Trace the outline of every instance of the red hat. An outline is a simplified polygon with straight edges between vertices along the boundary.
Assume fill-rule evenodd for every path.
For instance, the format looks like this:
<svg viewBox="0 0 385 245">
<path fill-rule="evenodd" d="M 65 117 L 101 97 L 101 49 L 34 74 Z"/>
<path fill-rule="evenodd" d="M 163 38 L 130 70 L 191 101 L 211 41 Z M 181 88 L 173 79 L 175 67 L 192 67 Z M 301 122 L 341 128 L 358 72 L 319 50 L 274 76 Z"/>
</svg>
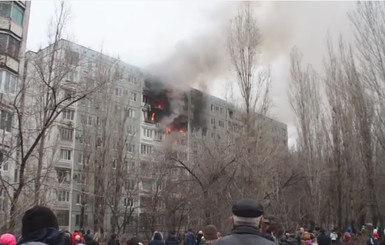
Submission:
<svg viewBox="0 0 385 245">
<path fill-rule="evenodd" d="M 14 235 L 8 233 L 4 233 L 6 234 L 1 235 L 0 239 L 0 243 L 6 245 L 14 245 L 16 244 L 16 240 Z"/>
<path fill-rule="evenodd" d="M 378 239 L 379 237 L 378 233 L 372 233 L 372 236 Z"/>
</svg>

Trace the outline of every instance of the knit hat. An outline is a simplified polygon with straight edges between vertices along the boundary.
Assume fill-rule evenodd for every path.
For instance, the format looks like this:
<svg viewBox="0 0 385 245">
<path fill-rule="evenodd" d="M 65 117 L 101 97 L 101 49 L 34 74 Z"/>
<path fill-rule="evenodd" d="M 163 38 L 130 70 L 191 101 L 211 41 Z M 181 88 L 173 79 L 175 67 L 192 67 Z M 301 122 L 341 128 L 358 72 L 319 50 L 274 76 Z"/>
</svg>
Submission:
<svg viewBox="0 0 385 245">
<path fill-rule="evenodd" d="M 22 236 L 24 237 L 33 232 L 40 230 L 44 228 L 52 228 L 59 229 L 57 220 L 55 215 L 52 211 L 52 210 L 46 207 L 42 206 L 34 206 L 34 207 L 26 211 L 22 219 Z"/>
<path fill-rule="evenodd" d="M 203 231 L 204 235 L 204 237 L 205 239 L 210 241 L 211 240 L 216 240 L 218 238 L 217 233 L 218 232 L 216 227 L 213 225 L 207 225 L 204 229 Z"/>
<path fill-rule="evenodd" d="M 1 235 L 0 240 L 0 244 L 7 245 L 14 245 L 16 244 L 16 240 L 14 235 L 8 233 L 4 233 L 6 234 Z"/>
</svg>

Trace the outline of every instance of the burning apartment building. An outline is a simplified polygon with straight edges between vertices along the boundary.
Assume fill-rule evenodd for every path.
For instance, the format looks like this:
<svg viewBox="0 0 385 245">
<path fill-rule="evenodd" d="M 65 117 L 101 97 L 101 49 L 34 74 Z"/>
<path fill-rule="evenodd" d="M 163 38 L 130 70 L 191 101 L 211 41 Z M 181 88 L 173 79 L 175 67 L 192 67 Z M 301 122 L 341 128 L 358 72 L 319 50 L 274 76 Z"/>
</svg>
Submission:
<svg viewBox="0 0 385 245">
<path fill-rule="evenodd" d="M 180 89 L 143 72 L 138 68 L 66 40 L 61 40 L 71 47 L 72 53 L 79 54 L 79 66 L 70 74 L 69 78 L 73 84 L 96 83 L 100 76 L 95 66 L 101 56 L 111 64 L 108 69 L 112 75 L 107 80 L 111 80 L 110 86 L 84 100 L 76 103 L 63 113 L 62 117 L 58 119 L 52 130 L 57 132 L 58 137 L 51 137 L 47 144 L 54 145 L 58 154 L 52 157 L 53 161 L 51 168 L 55 170 L 49 181 L 55 181 L 59 183 L 46 183 L 53 188 L 50 192 L 54 200 L 49 204 L 58 215 L 60 227 L 71 231 L 82 229 L 98 230 L 102 228 L 109 232 L 113 231 L 133 235 L 146 232 L 153 229 L 164 231 L 168 229 L 164 213 L 160 212 L 150 215 L 151 210 L 165 210 L 166 206 L 162 200 L 153 207 L 153 192 L 161 189 L 166 179 L 159 180 L 159 175 L 152 164 L 167 162 L 162 154 L 169 152 L 184 161 L 188 161 L 193 155 L 199 153 L 199 139 L 216 140 L 225 138 L 229 132 L 240 132 L 242 123 L 238 111 L 227 102 L 201 91 L 192 88 Z M 277 133 L 275 137 L 286 148 L 287 136 L 286 125 L 271 119 L 260 117 Z M 102 192 L 107 189 L 117 191 L 113 196 L 110 192 Z M 145 223 L 152 223 L 151 229 Z M 180 171 L 180 175 L 186 174 Z"/>
</svg>

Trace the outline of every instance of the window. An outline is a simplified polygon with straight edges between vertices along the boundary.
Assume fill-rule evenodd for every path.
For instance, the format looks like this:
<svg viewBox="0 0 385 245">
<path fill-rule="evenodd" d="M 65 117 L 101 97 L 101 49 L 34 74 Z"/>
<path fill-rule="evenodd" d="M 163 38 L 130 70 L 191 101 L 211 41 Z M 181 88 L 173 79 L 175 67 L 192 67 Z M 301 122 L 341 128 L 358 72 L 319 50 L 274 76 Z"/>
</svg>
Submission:
<svg viewBox="0 0 385 245">
<path fill-rule="evenodd" d="M 215 125 L 215 118 L 211 118 L 211 124 L 214 125 Z"/>
<path fill-rule="evenodd" d="M 131 179 L 130 180 L 126 180 L 125 183 L 125 189 L 126 191 L 133 190 L 135 189 L 136 185 L 136 184 L 135 180 Z"/>
<path fill-rule="evenodd" d="M 148 155 L 152 153 L 152 147 L 151 145 L 141 144 L 141 154 Z"/>
<path fill-rule="evenodd" d="M 12 114 L 9 112 L 2 110 L 0 110 L 1 115 L 0 116 L 0 129 L 5 131 L 7 132 L 11 132 L 12 118 Z"/>
<path fill-rule="evenodd" d="M 71 90 L 67 89 L 63 89 L 63 100 L 72 101 L 75 97 L 75 92 Z"/>
<path fill-rule="evenodd" d="M 214 106 L 215 105 L 211 104 L 211 111 L 214 111 Z"/>
<path fill-rule="evenodd" d="M 73 131 L 75 130 L 68 128 L 61 127 L 59 128 L 60 132 L 60 136 L 61 140 L 66 141 L 70 141 L 70 143 L 73 139 Z"/>
<path fill-rule="evenodd" d="M 151 138 L 152 138 L 153 134 L 153 130 L 151 129 L 143 128 L 143 133 L 144 137 Z"/>
<path fill-rule="evenodd" d="M 18 59 L 19 55 L 20 43 L 21 42 L 11 36 L 3 33 L 0 33 L 0 53 L 3 54 L 7 55 L 13 58 Z"/>
<path fill-rule="evenodd" d="M 132 125 L 128 125 L 127 128 L 127 134 L 130 135 L 135 135 L 136 131 L 135 127 Z"/>
<path fill-rule="evenodd" d="M 127 109 L 126 110 L 127 114 L 129 118 L 135 118 L 135 110 L 130 108 L 129 108 Z"/>
<path fill-rule="evenodd" d="M 93 120 L 92 116 L 86 115 L 82 114 L 81 117 L 81 121 L 83 125 L 90 125 L 88 126 L 92 125 L 92 120 L 93 122 L 92 118 Z"/>
<path fill-rule="evenodd" d="M 71 155 L 72 151 L 67 149 L 61 149 L 60 152 L 60 159 L 63 160 L 70 161 L 71 159 Z"/>
<path fill-rule="evenodd" d="M 81 215 L 77 214 L 75 217 L 75 225 L 80 225 Z M 84 215 L 83 224 L 84 225 L 88 225 L 88 215 Z"/>
<path fill-rule="evenodd" d="M 8 171 L 8 158 L 4 151 L 0 150 L 0 170 L 4 171 Z"/>
<path fill-rule="evenodd" d="M 115 95 L 120 97 L 121 95 L 122 97 L 122 89 L 120 88 L 115 88 Z"/>
<path fill-rule="evenodd" d="M 75 111 L 70 109 L 66 109 L 62 111 L 62 119 L 68 120 L 72 120 L 70 121 L 74 120 L 74 115 Z"/>
<path fill-rule="evenodd" d="M 130 143 L 128 143 L 127 145 L 126 143 L 127 150 L 128 152 L 133 153 L 135 152 L 135 145 Z"/>
<path fill-rule="evenodd" d="M 5 92 L 13 94 L 16 92 L 17 84 L 17 76 L 5 70 L 1 70 L 0 73 L 0 90 Z"/>
<path fill-rule="evenodd" d="M 71 172 L 70 169 L 60 168 L 56 168 L 57 178 L 59 183 L 70 183 L 71 176 Z"/>
<path fill-rule="evenodd" d="M 223 114 L 223 109 L 224 108 L 220 107 L 220 114 Z"/>
<path fill-rule="evenodd" d="M 69 210 L 57 210 L 56 213 L 56 215 L 59 227 L 60 226 L 68 226 L 69 222 Z"/>
<path fill-rule="evenodd" d="M 72 65 L 77 66 L 79 62 L 80 57 L 78 52 L 70 50 L 66 50 L 65 53 L 65 58 L 68 63 Z"/>
<path fill-rule="evenodd" d="M 69 202 L 69 191 L 62 190 L 58 190 L 57 193 L 57 201 L 62 202 Z"/>
<path fill-rule="evenodd" d="M 16 4 L 15 2 L 7 1 L 2 1 L 4 2 L 0 2 L 0 16 L 5 18 L 9 18 L 14 22 L 19 25 L 22 26 L 23 22 L 23 9 Z"/>
<path fill-rule="evenodd" d="M 6 192 L 2 187 L 0 190 L 0 211 L 7 211 L 7 205 Z"/>
<path fill-rule="evenodd" d="M 218 122 L 219 127 L 224 127 L 224 121 L 220 120 Z"/>
<path fill-rule="evenodd" d="M 156 141 L 162 141 L 163 139 L 163 132 L 159 131 L 155 131 L 155 136 L 154 137 Z"/>
<path fill-rule="evenodd" d="M 86 201 L 87 199 L 85 195 L 86 194 L 77 194 L 76 203 L 76 204 L 81 205 L 85 204 L 88 202 Z"/>
<path fill-rule="evenodd" d="M 66 80 L 72 82 L 76 82 L 77 80 L 78 74 L 76 70 L 71 70 L 73 71 L 68 71 L 66 75 Z"/>
<path fill-rule="evenodd" d="M 132 206 L 130 207 L 134 206 L 134 202 L 133 198 L 124 198 L 124 206 Z"/>
<path fill-rule="evenodd" d="M 130 99 L 133 101 L 137 101 L 137 94 L 134 92 L 130 92 Z"/>
</svg>

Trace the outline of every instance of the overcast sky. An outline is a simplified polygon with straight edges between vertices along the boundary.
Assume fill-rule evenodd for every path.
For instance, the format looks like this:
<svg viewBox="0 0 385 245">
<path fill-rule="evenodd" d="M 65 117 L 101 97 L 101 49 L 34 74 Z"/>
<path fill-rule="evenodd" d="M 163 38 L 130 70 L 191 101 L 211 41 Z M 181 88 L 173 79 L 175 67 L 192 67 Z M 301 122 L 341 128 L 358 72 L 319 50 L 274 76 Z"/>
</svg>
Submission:
<svg viewBox="0 0 385 245">
<path fill-rule="evenodd" d="M 199 57 L 200 66 L 205 65 L 205 55 L 221 52 L 221 47 L 228 20 L 234 15 L 238 2 L 207 1 L 83 1 L 68 1 L 71 9 L 71 18 L 67 28 L 67 34 L 69 39 L 87 47 L 97 50 L 103 49 L 104 53 L 114 56 L 119 56 L 123 61 L 141 68 L 149 68 L 154 64 L 161 63 L 166 60 L 171 61 L 177 56 L 179 61 L 182 59 L 179 53 L 192 56 L 195 51 L 203 53 Z M 288 124 L 289 128 L 289 138 L 293 138 L 295 122 L 288 103 L 286 90 L 289 80 L 289 57 L 290 49 L 295 45 L 303 52 L 305 61 L 312 63 L 317 68 L 321 70 L 327 32 L 337 39 L 340 33 L 349 40 L 351 36 L 349 23 L 346 13 L 355 6 L 355 2 L 256 2 L 256 14 L 264 39 L 264 44 L 262 50 L 264 64 L 272 67 L 273 78 L 272 95 L 273 100 L 272 117 Z M 48 23 L 55 10 L 55 1 L 33 1 L 30 19 L 30 26 L 28 36 L 27 49 L 34 50 L 46 46 Z M 220 71 L 224 66 L 214 65 L 215 73 L 201 77 L 210 93 L 219 96 L 223 96 L 224 81 L 232 78 L 225 69 L 226 76 L 220 76 Z M 216 56 L 217 60 L 222 56 Z"/>
</svg>

